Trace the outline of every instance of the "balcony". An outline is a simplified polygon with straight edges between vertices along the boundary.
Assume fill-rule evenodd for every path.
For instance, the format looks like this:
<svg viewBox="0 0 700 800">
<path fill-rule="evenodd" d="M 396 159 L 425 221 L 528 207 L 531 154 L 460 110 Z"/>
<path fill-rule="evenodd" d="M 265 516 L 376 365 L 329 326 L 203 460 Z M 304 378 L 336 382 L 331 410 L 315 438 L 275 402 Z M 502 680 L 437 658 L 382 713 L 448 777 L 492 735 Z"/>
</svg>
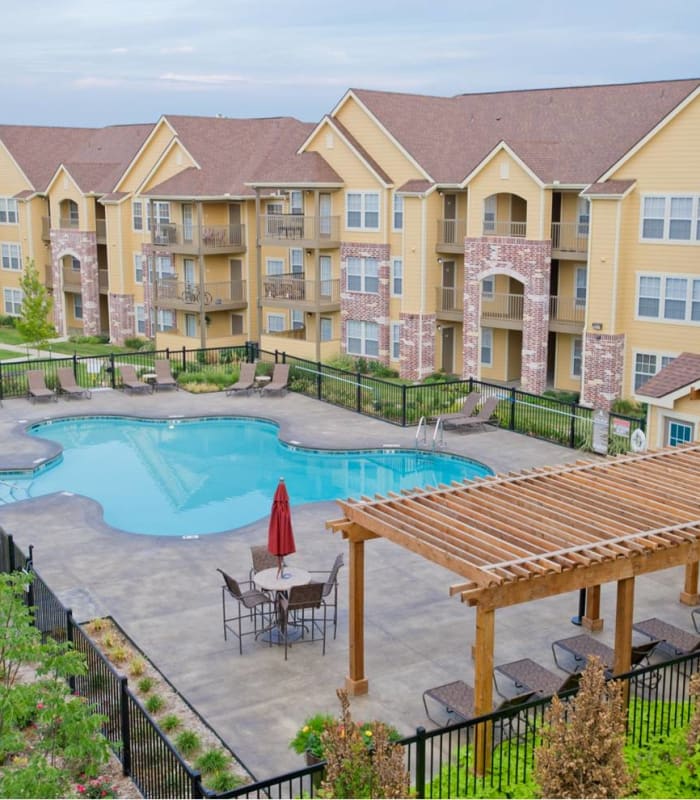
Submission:
<svg viewBox="0 0 700 800">
<path fill-rule="evenodd" d="M 524 221 L 507 221 L 483 219 L 482 236 L 497 236 L 523 238 L 526 236 L 527 223 Z"/>
<path fill-rule="evenodd" d="M 336 216 L 320 217 L 295 214 L 265 214 L 260 216 L 261 224 L 261 240 L 263 244 L 281 244 L 287 246 L 295 246 L 305 248 L 316 248 L 325 249 L 336 248 L 340 246 L 340 218 Z"/>
<path fill-rule="evenodd" d="M 436 252 L 456 253 L 460 254 L 464 252 L 464 241 L 466 234 L 466 221 L 453 219 L 438 219 L 437 233 Z"/>
<path fill-rule="evenodd" d="M 304 278 L 304 273 L 288 273 L 280 275 L 268 275 L 263 277 L 263 305 L 268 306 L 304 308 L 308 310 L 326 311 L 337 310 L 340 305 L 340 279 L 327 279 L 319 281 Z"/>
<path fill-rule="evenodd" d="M 99 244 L 106 244 L 107 240 L 106 227 L 106 221 L 103 217 L 102 219 L 98 218 L 95 223 L 96 227 L 96 242 Z"/>
<path fill-rule="evenodd" d="M 582 333 L 584 327 L 586 306 L 584 301 L 579 298 L 574 297 L 550 296 L 550 316 L 549 329 L 556 332 L 571 333 Z"/>
<path fill-rule="evenodd" d="M 463 294 L 461 289 L 459 290 L 453 287 L 436 287 L 436 316 L 442 319 L 461 322 L 463 318 Z"/>
<path fill-rule="evenodd" d="M 489 295 L 482 295 L 481 304 L 481 324 L 487 327 L 493 327 L 515 329 L 522 329 L 523 315 L 523 294 L 494 293 Z"/>
<path fill-rule="evenodd" d="M 50 240 L 51 221 L 50 217 L 42 217 L 42 224 L 41 237 L 43 242 L 49 242 Z"/>
<path fill-rule="evenodd" d="M 552 257 L 560 259 L 573 258 L 578 259 L 587 257 L 588 241 L 588 225 L 575 222 L 570 223 L 554 222 L 551 227 L 552 251 Z"/>
<path fill-rule="evenodd" d="M 79 229 L 79 219 L 76 217 L 59 217 L 59 223 L 60 229 Z"/>
<path fill-rule="evenodd" d="M 162 247 L 173 253 L 192 254 L 242 253 L 246 251 L 245 226 L 241 224 L 229 225 L 208 225 L 204 226 L 192 225 L 181 225 L 173 223 L 161 223 L 154 226 L 151 232 L 151 243 L 156 247 Z"/>
<path fill-rule="evenodd" d="M 192 313 L 196 313 L 202 310 L 210 312 L 245 309 L 248 305 L 246 287 L 246 281 L 232 281 L 210 282 L 205 285 L 203 297 L 198 284 L 178 280 L 175 275 L 171 278 L 163 277 L 156 280 L 154 288 L 154 307 L 161 309 L 181 310 Z"/>
<path fill-rule="evenodd" d="M 81 285 L 81 272 L 72 268 L 72 266 L 63 266 L 62 270 L 63 286 L 65 291 L 73 293 L 81 293 L 82 290 Z"/>
<path fill-rule="evenodd" d="M 44 283 L 45 287 L 49 290 L 53 290 L 53 266 L 50 264 L 46 264 L 44 267 Z"/>
<path fill-rule="evenodd" d="M 109 276 L 108 269 L 104 268 L 100 268 L 98 271 L 98 289 L 101 294 L 106 294 L 109 290 Z"/>
</svg>

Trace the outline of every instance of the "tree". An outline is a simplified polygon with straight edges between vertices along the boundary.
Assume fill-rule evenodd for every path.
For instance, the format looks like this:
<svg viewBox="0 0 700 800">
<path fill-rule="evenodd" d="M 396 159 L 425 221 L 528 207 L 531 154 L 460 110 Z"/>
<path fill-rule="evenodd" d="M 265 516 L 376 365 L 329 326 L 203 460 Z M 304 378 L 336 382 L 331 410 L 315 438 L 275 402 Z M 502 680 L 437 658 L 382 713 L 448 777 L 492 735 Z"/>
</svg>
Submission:
<svg viewBox="0 0 700 800">
<path fill-rule="evenodd" d="M 16 328 L 27 342 L 38 348 L 46 347 L 49 338 L 56 335 L 54 326 L 50 320 L 53 307 L 53 300 L 40 280 L 38 271 L 35 266 L 33 259 L 28 259 L 20 285 L 23 295 L 20 317 L 16 324 Z"/>
</svg>

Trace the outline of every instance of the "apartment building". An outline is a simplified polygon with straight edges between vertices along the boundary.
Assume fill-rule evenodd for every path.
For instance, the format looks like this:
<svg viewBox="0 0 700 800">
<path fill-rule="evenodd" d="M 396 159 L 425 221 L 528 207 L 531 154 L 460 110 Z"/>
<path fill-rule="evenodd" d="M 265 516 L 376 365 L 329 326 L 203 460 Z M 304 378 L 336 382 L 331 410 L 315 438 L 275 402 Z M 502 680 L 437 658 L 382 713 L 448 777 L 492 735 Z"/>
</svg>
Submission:
<svg viewBox="0 0 700 800">
<path fill-rule="evenodd" d="M 56 321 L 61 331 L 107 332 L 116 342 L 135 332 L 156 338 L 158 346 L 223 346 L 255 339 L 264 348 L 319 360 L 344 352 L 395 367 L 405 379 L 418 380 L 436 371 L 519 385 L 537 394 L 550 387 L 581 392 L 582 402 L 605 409 L 618 397 L 637 398 L 650 406 L 650 444 L 700 439 L 699 376 L 693 354 L 700 354 L 700 166 L 697 147 L 700 131 L 699 79 L 478 94 L 446 98 L 351 89 L 317 125 L 288 118 L 249 120 L 168 116 L 151 125 L 88 130 L 0 127 L 0 278 L 5 313 L 18 313 L 18 275 L 24 257 L 43 258 L 57 304 Z"/>
</svg>

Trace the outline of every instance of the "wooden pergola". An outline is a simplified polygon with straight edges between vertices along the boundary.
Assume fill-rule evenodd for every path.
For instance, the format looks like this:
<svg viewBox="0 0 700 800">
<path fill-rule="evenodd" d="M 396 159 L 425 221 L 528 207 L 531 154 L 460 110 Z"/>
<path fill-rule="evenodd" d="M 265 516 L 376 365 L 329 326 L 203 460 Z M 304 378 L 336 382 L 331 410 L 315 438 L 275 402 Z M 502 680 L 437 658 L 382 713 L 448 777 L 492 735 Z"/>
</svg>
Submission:
<svg viewBox="0 0 700 800">
<path fill-rule="evenodd" d="M 493 701 L 492 674 L 494 663 L 495 609 L 585 588 L 589 590 L 584 624 L 592 628 L 599 627 L 600 584 L 617 581 L 614 673 L 619 674 L 630 670 L 635 576 L 685 564 L 685 584 L 679 599 L 686 604 L 698 604 L 698 561 L 700 557 L 700 443 L 669 449 L 494 476 L 467 483 L 339 502 L 345 517 L 327 522 L 327 526 L 349 540 L 349 673 L 345 684 L 353 695 L 369 691 L 364 668 L 364 542 L 381 536 L 458 574 L 464 580 L 448 590 L 476 609 L 474 647 L 475 715 L 490 713 Z"/>
</svg>

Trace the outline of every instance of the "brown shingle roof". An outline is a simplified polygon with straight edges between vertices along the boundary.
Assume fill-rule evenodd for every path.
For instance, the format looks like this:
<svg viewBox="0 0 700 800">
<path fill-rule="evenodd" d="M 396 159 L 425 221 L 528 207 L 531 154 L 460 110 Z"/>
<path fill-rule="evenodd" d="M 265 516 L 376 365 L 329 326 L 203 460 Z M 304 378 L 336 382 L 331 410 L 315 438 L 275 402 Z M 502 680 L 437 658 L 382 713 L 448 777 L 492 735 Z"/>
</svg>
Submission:
<svg viewBox="0 0 700 800">
<path fill-rule="evenodd" d="M 590 184 L 582 194 L 586 196 L 613 195 L 623 195 L 628 189 L 634 185 L 636 181 L 633 179 L 628 180 L 611 180 Z"/>
<path fill-rule="evenodd" d="M 342 183 L 342 178 L 316 153 L 297 154 L 297 150 L 315 126 L 292 118 L 244 119 L 211 118 L 168 115 L 167 119 L 183 144 L 199 166 L 187 169 L 149 190 L 146 194 L 157 196 L 185 197 L 250 196 L 254 194 L 249 184 L 278 181 L 283 183 Z"/>
<path fill-rule="evenodd" d="M 344 126 L 338 119 L 333 119 L 333 124 L 347 140 L 350 144 L 367 163 L 372 169 L 381 179 L 384 183 L 389 184 L 393 182 L 392 178 L 360 143 L 353 135 L 346 126 Z"/>
<path fill-rule="evenodd" d="M 45 191 L 60 165 L 65 164 L 83 192 L 107 192 L 114 188 L 116 182 L 138 151 L 153 128 L 153 124 L 110 126 L 102 129 L 82 128 L 67 128 L 32 126 L 0 126 L 0 138 L 3 142 L 37 191 Z"/>
<path fill-rule="evenodd" d="M 593 183 L 700 85 L 700 79 L 629 84 L 546 89 L 461 95 L 449 98 L 352 89 L 358 98 L 437 183 L 461 182 L 501 141 L 506 142 L 542 181 L 575 184 Z"/>
<path fill-rule="evenodd" d="M 433 182 L 425 180 L 413 179 L 415 180 L 409 180 L 399 187 L 397 191 L 404 193 L 425 193 L 435 185 Z"/>
<path fill-rule="evenodd" d="M 685 387 L 700 379 L 700 354 L 684 352 L 637 389 L 636 394 L 656 398 L 660 398 Z"/>
</svg>

